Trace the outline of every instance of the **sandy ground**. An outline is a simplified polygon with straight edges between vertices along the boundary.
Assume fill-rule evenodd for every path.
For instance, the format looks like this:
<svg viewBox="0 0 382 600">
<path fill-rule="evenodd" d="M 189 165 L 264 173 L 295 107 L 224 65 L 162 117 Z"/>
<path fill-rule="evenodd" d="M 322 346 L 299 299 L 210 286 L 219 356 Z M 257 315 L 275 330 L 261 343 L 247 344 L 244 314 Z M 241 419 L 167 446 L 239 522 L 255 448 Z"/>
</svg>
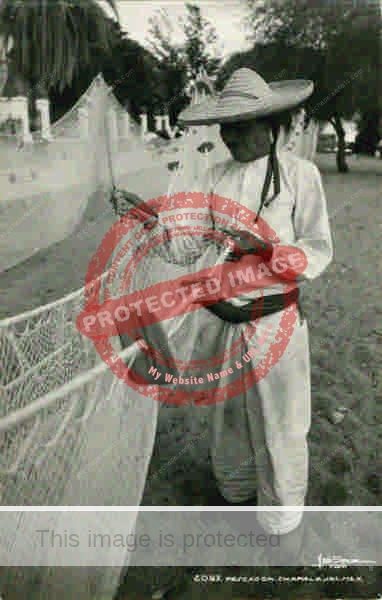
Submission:
<svg viewBox="0 0 382 600">
<path fill-rule="evenodd" d="M 346 176 L 336 173 L 333 155 L 320 155 L 317 162 L 323 174 L 335 246 L 335 259 L 327 272 L 304 293 L 304 306 L 309 320 L 312 357 L 313 421 L 310 435 L 311 463 L 312 472 L 308 496 L 308 505 L 380 505 L 382 501 L 380 452 L 382 447 L 382 406 L 376 402 L 380 389 L 381 356 L 377 351 L 377 342 L 382 333 L 379 284 L 381 243 L 380 202 L 382 160 L 349 158 L 351 170 Z M 1 303 L 1 317 L 10 316 L 59 298 L 82 285 L 89 261 L 114 219 L 111 213 L 99 218 L 107 208 L 104 197 L 94 197 L 80 226 L 69 238 L 2 274 L 0 279 Z M 154 485 L 148 485 L 143 500 L 144 505 L 170 505 L 215 504 L 217 494 L 210 472 L 206 439 L 198 439 L 206 426 L 206 415 L 185 414 L 185 409 L 163 407 L 150 473 L 162 470 Z M 123 183 L 146 199 L 166 192 L 168 176 L 162 165 L 149 172 L 144 170 L 131 174 Z M 333 423 L 337 407 L 348 409 L 341 423 Z M 217 589 L 209 586 L 208 597 L 217 597 Z M 77 237 L 77 232 L 88 230 L 88 235 Z M 133 585 L 126 597 L 134 598 Z M 192 594 L 200 593 L 200 589 L 194 585 Z M 194 597 L 189 590 L 184 598 Z M 188 444 L 189 450 L 180 453 Z M 172 459 L 172 466 L 165 466 Z"/>
</svg>

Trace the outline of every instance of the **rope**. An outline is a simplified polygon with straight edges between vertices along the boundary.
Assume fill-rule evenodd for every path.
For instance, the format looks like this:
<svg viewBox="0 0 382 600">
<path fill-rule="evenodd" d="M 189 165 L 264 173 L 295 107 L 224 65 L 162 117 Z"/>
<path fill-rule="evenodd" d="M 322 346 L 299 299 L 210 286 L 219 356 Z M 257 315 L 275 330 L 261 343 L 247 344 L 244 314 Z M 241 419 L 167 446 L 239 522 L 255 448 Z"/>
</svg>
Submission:
<svg viewBox="0 0 382 600">
<path fill-rule="evenodd" d="M 26 406 L 20 409 L 14 411 L 0 420 L 0 433 L 6 430 L 22 423 L 33 416 L 40 411 L 48 408 L 58 400 L 93 380 L 95 376 L 104 372 L 110 368 L 106 363 L 102 362 L 90 370 L 85 373 L 78 376 L 60 388 L 52 391 Z M 141 349 L 137 341 L 121 352 L 120 357 L 123 362 L 135 357 L 135 352 Z"/>
<path fill-rule="evenodd" d="M 267 165 L 267 169 L 263 187 L 262 189 L 260 207 L 253 222 L 257 223 L 264 205 L 267 208 L 280 193 L 280 176 L 279 167 L 276 149 L 279 132 L 279 128 L 276 126 L 272 128 L 273 134 L 273 140 L 271 146 Z M 274 186 L 274 195 L 267 199 L 267 198 L 272 181 L 273 180 Z"/>
<path fill-rule="evenodd" d="M 108 118 L 106 113 L 104 117 L 105 121 L 105 134 L 106 150 L 108 166 L 112 185 L 112 190 L 114 191 L 117 189 L 115 179 L 112 161 L 112 157 L 111 142 L 109 132 L 110 134 L 109 127 L 109 123 Z"/>
</svg>

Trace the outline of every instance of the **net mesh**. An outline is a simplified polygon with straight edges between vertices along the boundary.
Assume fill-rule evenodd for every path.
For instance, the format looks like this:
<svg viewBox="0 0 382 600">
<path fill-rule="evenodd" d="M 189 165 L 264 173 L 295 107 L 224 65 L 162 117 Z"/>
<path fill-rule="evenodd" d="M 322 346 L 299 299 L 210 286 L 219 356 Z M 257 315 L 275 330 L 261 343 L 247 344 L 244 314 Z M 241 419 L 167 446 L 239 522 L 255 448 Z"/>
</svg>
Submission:
<svg viewBox="0 0 382 600">
<path fill-rule="evenodd" d="M 81 289 L 53 303 L 0 322 L 0 463 L 1 503 L 6 505 L 31 504 L 60 504 L 68 477 L 81 462 L 80 457 L 82 447 L 88 437 L 93 415 L 119 394 L 115 388 L 118 381 L 100 359 L 91 341 L 82 335 L 76 327 L 76 320 L 84 306 L 85 289 Z M 78 163 L 91 188 L 102 188 L 107 194 L 112 190 L 114 173 L 118 178 L 118 162 L 114 159 L 123 149 L 123 138 L 115 128 L 121 108 L 102 79 L 98 77 L 70 113 L 55 124 L 52 132 L 56 141 L 49 145 L 53 157 L 63 140 L 69 139 L 74 163 Z M 85 145 L 81 121 L 81 111 L 86 105 L 94 131 Z M 86 288 L 86 295 L 102 287 L 106 274 Z M 139 148 L 138 132 L 131 126 L 129 144 Z M 139 351 L 131 345 L 123 353 L 127 359 Z M 139 504 L 140 498 L 138 488 L 132 504 Z M 52 158 L 47 168 L 52 178 Z M 20 164 L 25 161 L 25 155 L 18 157 Z M 35 145 L 33 155 L 41 150 Z M 128 395 L 124 388 L 125 403 Z M 105 390 L 105 380 L 110 383 Z M 112 168 L 109 160 L 114 160 Z M 179 171 L 174 177 L 179 178 Z"/>
<path fill-rule="evenodd" d="M 99 359 L 93 345 L 75 328 L 75 321 L 82 308 L 84 300 L 84 290 L 81 289 L 58 302 L 1 322 L 0 327 L 0 471 L 3 482 L 6 475 L 16 475 L 21 472 L 25 477 L 32 464 L 36 467 L 36 454 L 42 455 L 43 451 L 53 447 L 59 439 L 69 435 L 69 424 L 74 421 L 81 407 L 85 410 L 86 398 L 94 398 L 94 388 L 97 382 L 96 378 L 85 385 L 80 386 L 69 395 L 64 392 L 64 386 L 76 377 L 95 367 Z M 9 485 L 9 480 L 7 485 L 3 487 L 2 502 L 7 504 L 6 500 L 17 500 L 17 490 Z M 61 388 L 62 392 L 52 404 L 41 403 L 41 398 Z M 30 464 L 28 468 L 24 472 L 23 465 Z M 35 411 L 30 409 L 36 404 Z"/>
<path fill-rule="evenodd" d="M 180 162 L 185 168 L 179 170 L 173 180 L 174 185 L 181 183 L 184 189 L 190 190 L 199 172 L 205 168 L 206 161 L 202 151 L 197 151 L 203 144 L 210 143 L 208 162 L 213 164 L 228 158 L 229 154 L 220 138 L 218 126 L 193 128 L 181 142 L 178 138 L 159 150 L 156 143 L 144 143 L 139 126 L 132 121 L 103 79 L 102 75 L 98 75 L 73 108 L 51 126 L 51 142 L 44 141 L 39 133 L 33 133 L 34 143 L 22 145 L 17 134 L 10 134 L 0 128 L 0 181 L 2 192 L 0 203 L 0 272 L 17 264 L 36 252 L 62 240 L 73 231 L 80 221 L 93 195 L 101 190 L 108 194 L 112 189 L 108 154 L 105 150 L 105 127 L 108 127 L 108 141 L 113 159 L 113 170 L 116 181 L 126 180 L 127 172 L 168 161 L 173 147 L 180 149 L 180 153 L 172 163 Z M 303 124 L 304 117 L 302 112 L 286 143 L 290 150 L 305 158 L 313 159 L 317 140 L 318 125 L 312 120 L 306 129 Z M 200 99 L 197 90 L 192 99 L 194 103 Z M 55 227 L 48 226 L 55 221 Z"/>
<path fill-rule="evenodd" d="M 98 75 L 73 108 L 58 121 L 51 125 L 51 141 L 41 139 L 40 131 L 33 134 L 33 143 L 22 145 L 16 134 L 8 134 L 0 128 L 0 182 L 2 193 L 0 201 L 0 272 L 21 262 L 36 252 L 62 240 L 74 231 L 94 195 L 106 187 L 109 179 L 102 150 L 105 146 L 103 126 L 105 115 L 109 117 L 111 141 L 115 148 L 116 155 L 143 147 L 137 125 L 130 122 L 127 114 L 103 79 L 102 75 Z M 121 170 L 128 161 L 116 160 L 117 171 Z"/>
<path fill-rule="evenodd" d="M 163 239 L 162 243 L 153 246 L 140 263 L 131 281 L 130 291 L 137 291 L 185 275 L 198 272 L 206 268 L 222 263 L 229 251 L 230 246 L 196 233 L 183 233 L 173 237 L 170 230 L 163 223 L 159 214 L 159 219 L 154 221 L 155 226 L 146 232 L 139 244 L 135 243 L 135 252 L 148 247 L 152 239 Z M 161 208 L 171 210 L 172 196 L 177 193 L 198 191 L 200 183 L 211 165 L 228 157 L 228 153 L 219 137 L 218 128 L 199 127 L 188 130 L 177 144 L 180 145 L 179 159 L 172 170 L 167 191 L 167 205 Z M 143 333 L 144 341 L 150 348 L 160 352 L 165 359 L 188 363 L 191 357 L 193 344 L 188 340 L 187 344 L 179 344 L 179 332 L 188 330 L 188 338 L 197 327 L 198 312 L 178 316 L 145 328 Z M 133 207 L 129 195 L 122 189 L 113 194 L 115 200 L 114 207 L 117 214 L 122 217 Z M 120 297 L 122 288 L 120 279 L 116 277 L 109 291 L 112 298 Z M 111 158 L 108 165 L 111 178 L 115 183 L 117 179 L 114 168 L 114 148 L 109 147 Z M 115 247 L 109 266 L 127 241 L 125 236 Z M 132 255 L 128 253 L 125 260 L 120 263 L 119 271 L 122 275 Z M 147 374 L 150 364 L 149 360 L 141 363 L 141 375 Z M 121 338 L 123 348 L 131 343 L 131 337 L 124 334 Z M 105 139 L 111 139 L 109 135 L 110 121 L 105 120 Z M 191 103 L 195 104 L 199 98 L 199 94 L 193 94 Z M 154 222 L 149 216 L 148 221 Z"/>
<path fill-rule="evenodd" d="M 316 149 L 318 136 L 319 124 L 315 120 L 310 119 L 308 124 L 306 124 L 306 113 L 305 109 L 301 109 L 297 114 L 289 134 L 286 138 L 284 144 L 286 149 L 291 152 L 296 154 L 302 158 L 310 160 L 314 160 Z"/>
<path fill-rule="evenodd" d="M 0 323 L 0 441 L 1 445 L 0 472 L 4 476 L 17 473 L 21 464 L 25 465 L 25 472 L 31 472 L 39 464 L 46 464 L 45 459 L 29 461 L 31 448 L 38 447 L 42 457 L 49 450 L 56 452 L 70 444 L 75 426 L 91 414 L 97 382 L 101 376 L 97 374 L 87 382 L 65 393 L 65 386 L 95 367 L 99 359 L 92 343 L 77 330 L 75 322 L 83 307 L 84 293 L 83 288 L 54 303 Z M 56 141 L 49 145 L 50 163 L 43 168 L 53 177 L 56 154 L 62 140 L 70 139 L 73 161 L 88 179 L 89 189 L 102 188 L 107 194 L 111 192 L 121 169 L 118 159 L 124 147 L 123 133 L 118 127 L 126 126 L 126 114 L 105 83 L 102 76 L 98 76 L 85 94 L 71 111 L 54 125 L 53 134 Z M 210 249 L 204 253 L 206 246 L 201 238 L 189 235 L 161 245 L 154 254 L 148 255 L 135 279 L 136 290 L 181 273 L 189 273 L 223 261 L 228 247 Z M 171 176 L 168 197 L 177 191 L 192 190 L 212 163 L 218 162 L 227 156 L 216 127 L 204 128 L 190 129 L 180 144 L 180 161 Z M 288 149 L 301 152 L 304 115 L 302 111 L 287 143 Z M 146 153 L 145 160 L 150 161 L 150 151 L 143 149 L 138 130 L 128 124 L 130 150 Z M 167 325 L 161 334 L 170 338 L 189 317 L 184 316 Z M 85 144 L 81 112 L 85 108 L 91 116 L 87 123 L 92 123 L 93 131 Z M 41 399 L 61 390 L 51 405 L 40 404 Z M 7 485 L 7 499 L 15 498 L 16 490 Z M 105 280 L 104 276 L 92 285 L 102 290 Z M 161 230 L 160 224 L 155 230 L 156 236 Z M 17 159 L 22 162 L 26 158 L 20 155 Z M 159 263 L 153 269 L 153 261 Z M 114 294 L 121 292 L 115 288 Z"/>
<path fill-rule="evenodd" d="M 100 289 L 107 273 L 98 280 L 54 303 L 0 322 L 0 504 L 4 506 L 117 505 L 138 506 L 141 501 L 156 431 L 157 403 L 127 388 L 101 360 L 91 341 L 76 329 L 76 320 L 90 294 Z M 22 513 L 12 511 L 8 520 L 3 520 L 0 527 L 1 549 L 1 592 L 15 590 L 24 597 L 30 597 L 34 594 L 47 594 L 53 581 L 59 588 L 52 596 L 59 597 L 67 588 L 59 585 L 59 573 L 48 568 L 39 568 L 38 584 L 30 576 L 32 569 L 13 566 L 33 560 L 33 564 L 47 565 L 47 554 L 52 550 L 36 543 L 36 522 L 31 512 L 25 520 Z M 125 548 L 114 549 L 115 568 L 91 570 L 86 574 L 83 591 L 77 582 L 74 591 L 82 590 L 81 598 L 112 598 L 118 586 L 122 565 L 129 565 L 129 554 Z M 110 549 L 98 548 L 87 550 L 87 560 L 109 565 Z M 55 531 L 62 531 L 62 512 L 47 513 L 43 525 Z M 108 513 L 96 514 L 86 513 L 84 527 L 97 528 Z M 120 353 L 127 366 L 139 350 L 133 345 Z M 130 513 L 131 517 L 125 525 L 134 531 L 136 514 Z M 66 568 L 65 576 L 69 581 L 73 574 Z"/>
<path fill-rule="evenodd" d="M 140 505 L 156 429 L 157 403 L 148 398 L 146 403 L 119 381 L 101 360 L 91 341 L 77 330 L 76 321 L 90 292 L 104 290 L 106 274 L 89 287 L 77 291 L 54 303 L 0 322 L 0 505 Z M 62 230 L 42 239 L 46 246 L 67 234 L 80 217 L 92 193 L 101 188 L 107 198 L 128 167 L 123 158 L 125 150 L 132 151 L 140 164 L 149 164 L 158 159 L 155 149 L 143 145 L 138 129 L 130 124 L 129 137 L 125 138 L 126 114 L 99 76 L 70 113 L 52 127 L 54 141 L 47 146 L 37 140 L 32 151 L 25 148 L 17 154 L 13 143 L 9 145 L 13 153 L 15 178 L 11 183 L 8 173 L 1 172 L 2 181 L 6 181 L 2 206 L 5 210 L 8 236 L 16 219 L 11 206 L 34 211 L 33 219 L 38 225 L 41 245 L 41 222 L 51 223 L 54 211 L 61 203 L 71 218 L 70 226 L 57 219 Z M 205 246 L 189 236 L 160 247 L 160 252 L 149 254 L 133 283 L 139 289 L 163 280 L 223 261 L 226 248 L 209 248 L 209 252 L 203 253 Z M 192 129 L 182 140 L 169 143 L 180 145 L 179 162 L 171 174 L 168 196 L 178 191 L 191 191 L 210 165 L 229 157 L 220 139 L 217 127 Z M 175 318 L 150 339 L 158 349 L 163 340 L 171 356 L 183 346 L 176 335 L 183 326 L 189 338 L 198 314 Z M 118 348 L 125 364 L 132 365 L 142 348 L 131 340 L 125 340 L 124 349 Z M 40 208 L 33 190 L 41 188 L 43 181 L 54 194 Z M 6 547 L 12 546 L 16 535 L 14 525 L 0 533 Z M 299 153 L 307 151 L 298 146 L 297 126 L 289 139 L 289 149 Z M 34 531 L 26 522 L 18 527 L 24 540 L 33 539 Z M 59 189 L 64 164 L 71 166 L 63 190 Z M 73 183 L 75 202 L 70 202 L 67 180 Z M 30 177 L 30 196 L 25 196 L 25 180 Z M 118 584 L 118 571 L 112 581 L 113 590 Z M 91 116 L 87 121 L 84 116 L 84 109 Z M 86 121 L 90 129 L 84 131 Z"/>
<path fill-rule="evenodd" d="M 88 441 L 96 416 L 110 408 L 110 419 L 114 420 L 115 440 L 126 432 L 120 431 L 121 425 L 118 402 L 133 407 L 134 403 L 125 385 L 121 386 L 106 364 L 102 362 L 91 341 L 80 333 L 76 327 L 76 319 L 84 307 L 85 289 L 81 289 L 54 303 L 0 323 L 0 500 L 1 504 L 59 504 L 66 485 L 83 463 L 89 462 L 84 446 Z M 86 297 L 101 287 L 104 276 L 86 287 Z M 133 504 L 139 503 L 143 484 L 138 488 L 130 488 Z M 127 365 L 138 349 L 131 346 L 122 354 Z M 95 445 L 100 455 L 106 442 L 102 437 Z M 80 498 L 72 491 L 74 503 Z M 126 500 L 126 489 L 122 497 Z"/>
</svg>

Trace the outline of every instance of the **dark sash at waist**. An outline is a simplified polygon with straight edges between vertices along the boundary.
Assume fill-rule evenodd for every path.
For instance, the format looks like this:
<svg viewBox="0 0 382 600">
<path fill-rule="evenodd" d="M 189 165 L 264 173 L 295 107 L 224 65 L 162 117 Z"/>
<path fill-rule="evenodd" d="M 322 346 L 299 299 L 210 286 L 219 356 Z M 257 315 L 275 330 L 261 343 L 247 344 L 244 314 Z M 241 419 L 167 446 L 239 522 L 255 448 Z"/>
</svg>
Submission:
<svg viewBox="0 0 382 600">
<path fill-rule="evenodd" d="M 278 294 L 265 296 L 254 300 L 242 306 L 233 306 L 230 302 L 224 301 L 204 307 L 214 314 L 224 320 L 231 323 L 244 323 L 279 312 L 294 303 L 298 304 L 298 299 L 299 291 L 297 287 L 287 294 Z"/>
</svg>

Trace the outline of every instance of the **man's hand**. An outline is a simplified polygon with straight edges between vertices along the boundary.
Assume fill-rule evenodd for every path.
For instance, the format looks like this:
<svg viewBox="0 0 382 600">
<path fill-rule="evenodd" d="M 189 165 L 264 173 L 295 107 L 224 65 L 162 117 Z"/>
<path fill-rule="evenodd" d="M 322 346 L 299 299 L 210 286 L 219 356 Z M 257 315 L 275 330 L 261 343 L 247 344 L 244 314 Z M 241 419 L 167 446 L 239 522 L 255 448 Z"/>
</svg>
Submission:
<svg viewBox="0 0 382 600">
<path fill-rule="evenodd" d="M 113 208 L 117 215 L 122 216 L 126 215 L 132 208 L 138 206 L 144 202 L 138 195 L 119 189 L 114 189 L 111 195 L 110 202 Z"/>
<path fill-rule="evenodd" d="M 131 192 L 119 189 L 114 189 L 111 196 L 110 201 L 115 213 L 120 217 L 127 217 L 138 220 L 145 224 L 153 224 L 158 218 L 157 213 L 151 208 L 137 195 Z"/>
<path fill-rule="evenodd" d="M 196 304 L 207 305 L 234 298 L 244 294 L 280 283 L 279 276 L 273 273 L 267 265 L 262 256 L 258 256 L 251 254 L 247 254 L 238 261 L 226 263 L 212 267 L 207 273 L 197 273 L 193 275 L 187 275 L 187 278 L 182 279 L 178 282 L 185 288 L 191 285 L 197 285 L 208 289 L 208 283 L 214 281 L 213 287 L 213 291 L 206 292 L 203 297 L 190 301 Z"/>
<path fill-rule="evenodd" d="M 219 231 L 226 233 L 228 237 L 233 241 L 234 247 L 234 252 L 235 256 L 240 257 L 246 254 L 253 254 L 262 255 L 265 260 L 269 260 L 272 254 L 273 246 L 270 241 L 257 234 L 243 230 L 231 231 L 233 230 L 227 230 L 219 227 Z"/>
<path fill-rule="evenodd" d="M 288 246 L 275 246 L 270 261 L 261 255 L 247 254 L 237 261 L 225 263 L 211 268 L 208 274 L 202 274 L 188 275 L 186 279 L 179 282 L 186 287 L 192 284 L 205 287 L 208 281 L 215 280 L 214 292 L 206 294 L 200 299 L 190 300 L 194 303 L 206 305 L 228 300 L 246 293 L 287 282 L 296 281 L 306 268 L 307 260 L 304 253 L 297 248 Z"/>
</svg>

